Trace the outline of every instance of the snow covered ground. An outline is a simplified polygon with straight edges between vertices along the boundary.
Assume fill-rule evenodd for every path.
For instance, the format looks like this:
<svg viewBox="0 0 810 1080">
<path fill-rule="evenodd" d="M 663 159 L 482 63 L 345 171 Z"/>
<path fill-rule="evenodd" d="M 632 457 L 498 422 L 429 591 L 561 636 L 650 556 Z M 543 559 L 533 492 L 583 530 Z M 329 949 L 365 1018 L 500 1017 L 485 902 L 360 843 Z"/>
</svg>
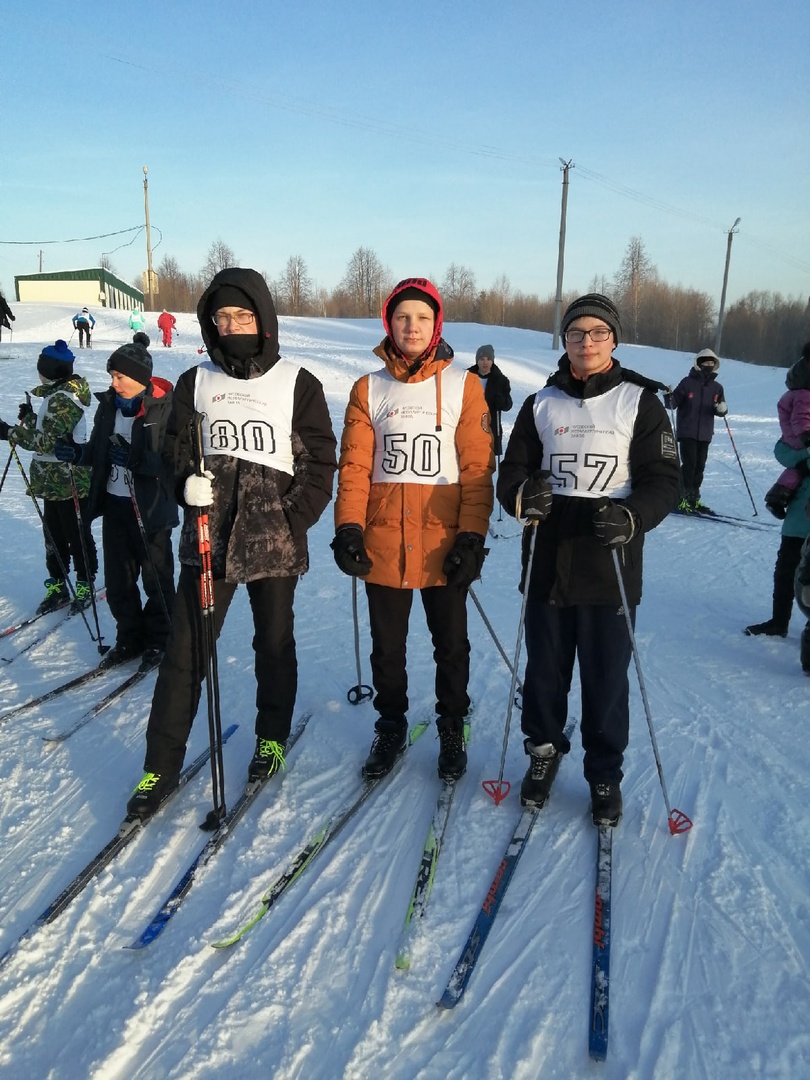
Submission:
<svg viewBox="0 0 810 1080">
<path fill-rule="evenodd" d="M 414 744 L 402 771 L 238 947 L 217 953 L 209 945 L 241 923 L 298 848 L 355 788 L 372 733 L 373 706 L 347 704 L 347 691 L 356 683 L 350 583 L 332 563 L 330 510 L 310 536 L 312 571 L 301 581 L 296 601 L 300 673 L 299 710 L 314 713 L 279 789 L 267 791 L 204 872 L 165 934 L 145 952 L 125 951 L 204 840 L 197 827 L 210 803 L 206 771 L 53 923 L 26 941 L 0 973 L 0 1069 L 4 1078 L 139 1078 L 469 1080 L 587 1077 L 732 1080 L 810 1077 L 808 803 L 810 682 L 799 667 L 799 618 L 786 641 L 745 637 L 744 625 L 768 617 L 778 529 L 749 530 L 673 515 L 648 537 L 638 643 L 671 802 L 695 820 L 687 836 L 671 837 L 637 683 L 631 671 L 633 725 L 624 781 L 625 815 L 615 835 L 609 1054 L 601 1066 L 588 1060 L 587 1037 L 596 832 L 590 823 L 577 736 L 535 831 L 462 1003 L 448 1014 L 435 1006 L 495 871 L 519 811 L 514 793 L 497 809 L 480 784 L 498 774 L 510 677 L 478 615 L 471 607 L 473 726 L 469 769 L 459 788 L 432 896 L 407 975 L 394 970 L 394 951 L 438 788 L 433 731 Z M 153 675 L 56 750 L 40 738 L 78 718 L 114 678 L 0 725 L 0 952 L 5 951 L 119 826 L 128 794 L 139 778 Z M 729 422 L 762 522 L 770 522 L 761 497 L 780 472 L 772 454 L 785 371 L 724 361 L 719 372 L 730 405 Z M 323 381 L 338 433 L 350 384 L 376 362 L 369 352 L 381 335 L 379 322 L 281 319 L 282 352 L 309 367 Z M 13 464 L 0 497 L 0 627 L 29 614 L 40 600 L 44 575 L 40 525 Z M 254 689 L 249 608 L 242 590 L 231 609 L 218 649 L 224 720 L 241 725 L 225 749 L 228 796 L 238 795 L 253 745 Z M 93 665 L 99 656 L 77 619 L 0 671 L 0 711 Z M 1 416 L 13 421 L 43 345 L 71 334 L 68 305 L 17 304 L 14 338 L 0 342 Z M 450 324 L 445 335 L 468 366 L 478 345 L 491 340 L 518 405 L 556 366 L 548 335 L 505 328 Z M 476 591 L 506 651 L 513 655 L 518 615 L 518 541 L 514 524 L 504 517 Z M 753 509 L 724 424 L 718 422 L 702 495 L 716 510 L 751 518 Z M 113 347 L 129 339 L 125 313 L 99 311 L 93 351 L 77 351 L 77 368 L 98 392 L 108 385 L 104 364 Z M 409 651 L 412 721 L 431 715 L 433 669 L 424 618 L 415 605 Z M 690 355 L 621 345 L 617 354 L 626 365 L 673 384 L 688 371 Z M 173 378 L 197 360 L 197 321 L 181 314 L 176 348 L 153 347 L 156 373 Z M 515 711 L 504 776 L 517 783 L 526 768 Z M 207 741 L 204 696 L 188 759 Z M 361 592 L 362 670 L 368 681 L 368 639 Z M 0 654 L 10 658 L 29 638 L 0 639 Z M 99 613 L 109 642 L 115 630 L 104 604 Z"/>
</svg>

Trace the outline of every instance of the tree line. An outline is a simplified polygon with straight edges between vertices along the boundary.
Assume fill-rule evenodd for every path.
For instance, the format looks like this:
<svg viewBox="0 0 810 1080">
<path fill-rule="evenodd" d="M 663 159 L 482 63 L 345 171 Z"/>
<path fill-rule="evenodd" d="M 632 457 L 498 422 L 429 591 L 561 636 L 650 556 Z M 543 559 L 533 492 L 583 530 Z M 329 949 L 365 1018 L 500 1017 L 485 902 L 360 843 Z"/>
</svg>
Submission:
<svg viewBox="0 0 810 1080">
<path fill-rule="evenodd" d="M 624 342 L 690 352 L 714 346 L 718 314 L 710 294 L 664 281 L 646 251 L 641 237 L 631 237 L 619 268 L 610 276 L 594 276 L 586 290 L 607 293 L 621 312 Z M 339 284 L 331 290 L 316 285 L 301 254 L 290 256 L 282 272 L 274 279 L 264 273 L 280 315 L 344 318 L 379 318 L 382 302 L 398 279 L 371 248 L 359 247 L 351 256 Z M 810 302 L 777 293 L 753 291 L 726 308 L 722 333 L 722 355 L 762 365 L 788 366 L 798 358 L 803 344 L 810 339 Z M 550 332 L 554 329 L 555 299 L 513 289 L 504 273 L 487 288 L 480 287 L 472 269 L 452 262 L 442 276 L 430 274 L 442 293 L 446 321 L 508 326 Z M 233 250 L 220 238 L 209 247 L 203 267 L 197 273 L 182 270 L 175 259 L 166 255 L 157 268 L 160 306 L 175 311 L 195 311 L 199 296 L 219 269 L 240 264 Z M 563 297 L 563 308 L 582 291 L 570 289 Z"/>
</svg>

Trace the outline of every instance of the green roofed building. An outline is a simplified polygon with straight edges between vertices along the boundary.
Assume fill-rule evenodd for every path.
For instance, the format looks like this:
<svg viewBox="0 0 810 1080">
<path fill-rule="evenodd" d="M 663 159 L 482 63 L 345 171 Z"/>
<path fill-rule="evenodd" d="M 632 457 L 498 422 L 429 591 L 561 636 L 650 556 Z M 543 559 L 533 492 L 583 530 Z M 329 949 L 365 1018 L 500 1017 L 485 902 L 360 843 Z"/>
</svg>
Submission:
<svg viewBox="0 0 810 1080">
<path fill-rule="evenodd" d="M 102 267 L 25 275 L 16 275 L 14 279 L 17 302 L 64 302 L 88 306 L 121 309 L 144 308 L 144 293 Z"/>
</svg>

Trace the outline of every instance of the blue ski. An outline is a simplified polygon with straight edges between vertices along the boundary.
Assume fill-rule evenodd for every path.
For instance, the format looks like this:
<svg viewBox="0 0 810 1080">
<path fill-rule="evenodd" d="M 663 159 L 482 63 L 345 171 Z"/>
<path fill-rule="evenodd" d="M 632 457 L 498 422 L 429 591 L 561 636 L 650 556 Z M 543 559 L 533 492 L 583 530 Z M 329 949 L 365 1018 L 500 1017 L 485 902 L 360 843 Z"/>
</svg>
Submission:
<svg viewBox="0 0 810 1080">
<path fill-rule="evenodd" d="M 602 1061 L 606 1059 L 608 1042 L 609 996 L 609 982 L 611 922 L 612 839 L 613 828 L 601 825 L 598 830 L 598 836 L 593 945 L 590 1018 L 589 1031 L 589 1054 L 595 1060 Z"/>
</svg>

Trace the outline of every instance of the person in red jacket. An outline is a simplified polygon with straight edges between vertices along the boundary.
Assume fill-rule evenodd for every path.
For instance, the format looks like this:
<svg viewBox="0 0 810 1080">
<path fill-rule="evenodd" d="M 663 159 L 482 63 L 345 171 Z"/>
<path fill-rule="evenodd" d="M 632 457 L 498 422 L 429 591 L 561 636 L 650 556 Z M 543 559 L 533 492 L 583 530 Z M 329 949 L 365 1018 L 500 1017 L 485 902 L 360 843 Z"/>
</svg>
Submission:
<svg viewBox="0 0 810 1080">
<path fill-rule="evenodd" d="M 162 343 L 164 347 L 171 347 L 172 343 L 172 333 L 176 326 L 176 318 L 164 309 L 161 315 L 158 317 L 157 324 L 162 333 Z"/>
</svg>

